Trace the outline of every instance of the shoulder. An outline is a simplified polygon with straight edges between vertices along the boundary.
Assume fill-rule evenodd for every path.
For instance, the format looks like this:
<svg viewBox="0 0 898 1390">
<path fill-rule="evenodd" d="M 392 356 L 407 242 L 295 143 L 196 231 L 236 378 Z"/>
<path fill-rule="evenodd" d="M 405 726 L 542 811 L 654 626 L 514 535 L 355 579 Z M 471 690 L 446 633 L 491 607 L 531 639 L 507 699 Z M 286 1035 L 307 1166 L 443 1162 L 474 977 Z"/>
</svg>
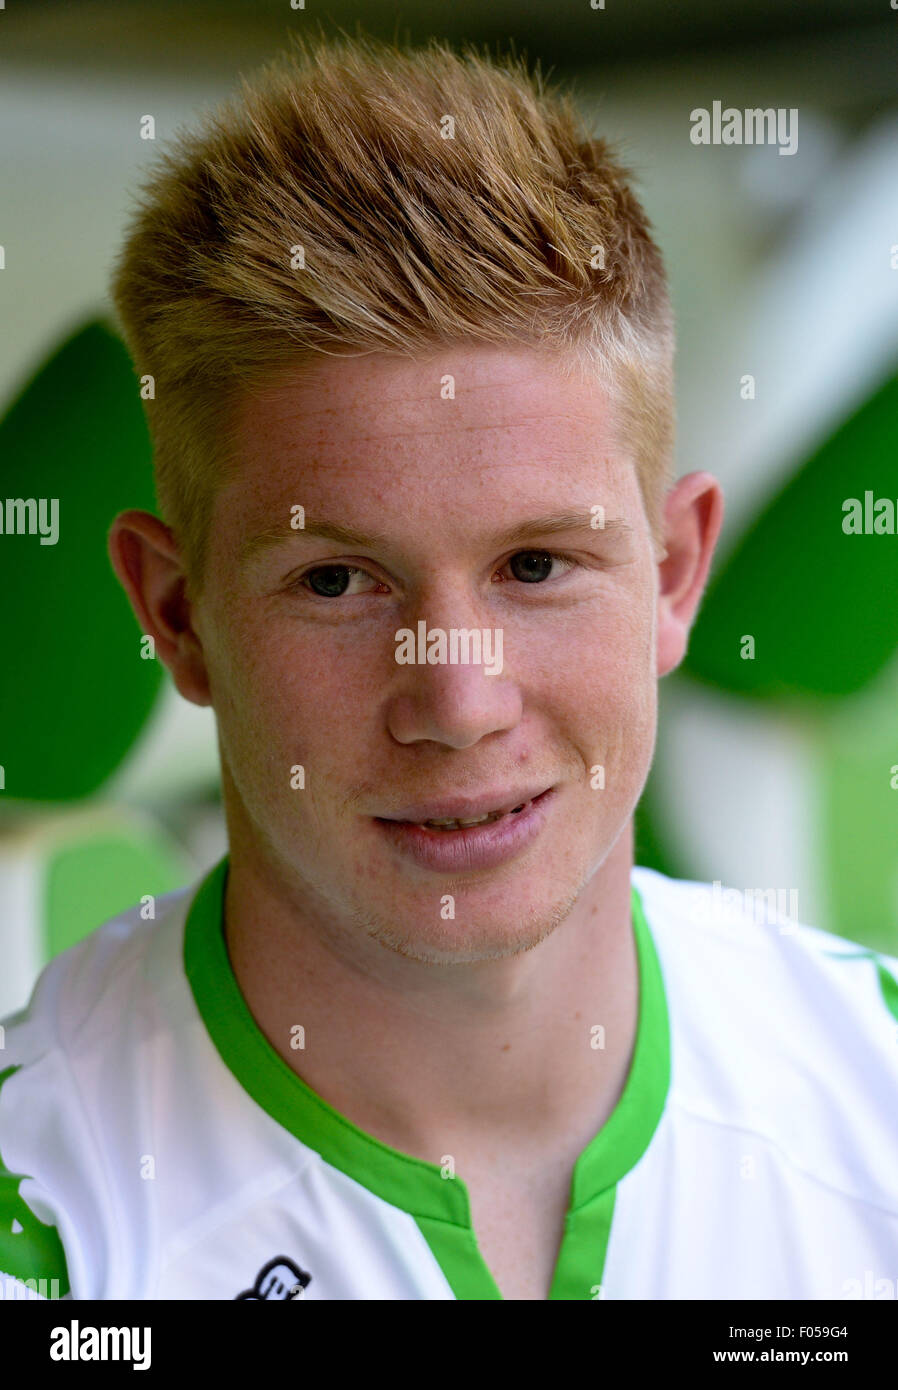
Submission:
<svg viewBox="0 0 898 1390">
<path fill-rule="evenodd" d="M 651 869 L 635 867 L 631 874 L 658 947 L 674 970 L 681 957 L 696 985 L 702 980 L 744 997 L 749 979 L 763 978 L 767 986 L 800 993 L 802 985 L 841 992 L 845 1006 L 875 1004 L 868 1021 L 895 1036 L 898 1023 L 898 957 L 879 952 L 801 921 L 797 909 L 797 892 L 788 889 L 732 888 L 721 884 L 672 879 Z"/>
<path fill-rule="evenodd" d="M 138 905 L 106 922 L 43 968 L 26 1006 L 0 1022 L 0 1277 L 26 1281 L 38 1295 L 64 1297 L 75 1280 L 75 1270 L 96 1269 L 108 1226 L 106 1153 L 115 1146 L 114 1136 L 97 1132 L 94 1097 L 110 1088 L 128 1087 L 162 996 L 176 987 L 180 933 L 192 889 L 183 889 L 156 900 L 154 917 L 146 918 Z M 107 1094 L 103 1116 L 115 1115 L 117 1098 Z"/>
<path fill-rule="evenodd" d="M 178 929 L 182 928 L 194 886 L 156 898 L 151 911 L 139 903 L 96 927 L 91 933 L 47 964 L 36 981 L 27 1005 L 4 1020 L 6 1064 L 26 1068 L 40 1065 L 40 1059 L 55 1051 L 75 1056 L 98 1030 L 114 1019 L 120 1021 L 122 1001 L 164 984 L 164 973 L 152 967 L 154 958 L 166 953 L 170 956 L 181 945 Z"/>
<path fill-rule="evenodd" d="M 855 1198 L 898 1209 L 898 959 L 804 923 L 790 915 L 790 895 L 673 879 L 639 866 L 631 873 L 658 953 L 668 1001 L 671 1031 L 671 1103 L 708 1124 L 741 1129 L 766 1137 L 795 1168 Z"/>
</svg>

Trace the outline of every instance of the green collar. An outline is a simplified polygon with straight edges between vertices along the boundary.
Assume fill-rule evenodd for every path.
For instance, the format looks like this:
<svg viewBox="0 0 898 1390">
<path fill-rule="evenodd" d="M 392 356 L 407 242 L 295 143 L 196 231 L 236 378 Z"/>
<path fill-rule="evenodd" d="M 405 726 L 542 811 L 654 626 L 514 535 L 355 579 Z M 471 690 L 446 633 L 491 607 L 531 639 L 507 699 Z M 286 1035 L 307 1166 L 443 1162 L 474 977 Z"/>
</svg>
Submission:
<svg viewBox="0 0 898 1390">
<path fill-rule="evenodd" d="M 467 1188 L 460 1177 L 444 1177 L 440 1167 L 392 1148 L 355 1126 L 311 1089 L 278 1054 L 259 1029 L 239 989 L 230 964 L 222 926 L 227 855 L 203 879 L 189 909 L 184 934 L 184 966 L 200 1016 L 225 1065 L 259 1106 L 323 1159 L 390 1204 L 414 1216 L 458 1298 L 502 1298 L 475 1242 Z M 617 1183 L 641 1158 L 654 1134 L 666 1102 L 670 1075 L 669 1021 L 661 968 L 636 887 L 631 889 L 632 917 L 640 979 L 639 1021 L 630 1071 L 618 1104 L 602 1128 L 581 1153 L 573 1169 L 569 1208 L 550 1298 L 601 1298 L 601 1278 Z"/>
</svg>

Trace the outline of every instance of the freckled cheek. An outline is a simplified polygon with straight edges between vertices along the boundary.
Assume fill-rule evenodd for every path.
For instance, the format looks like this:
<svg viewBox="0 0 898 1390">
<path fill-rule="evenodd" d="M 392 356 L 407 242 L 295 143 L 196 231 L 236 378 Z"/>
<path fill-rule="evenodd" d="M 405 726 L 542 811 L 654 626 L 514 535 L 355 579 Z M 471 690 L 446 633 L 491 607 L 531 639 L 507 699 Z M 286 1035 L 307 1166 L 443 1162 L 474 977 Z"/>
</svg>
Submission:
<svg viewBox="0 0 898 1390">
<path fill-rule="evenodd" d="M 331 650 L 323 652 L 320 644 L 296 641 L 295 633 L 289 630 L 262 635 L 257 631 L 244 631 L 229 653 L 226 666 L 227 705 L 231 719 L 252 727 L 257 734 L 263 730 L 266 746 L 290 753 L 331 748 L 332 757 L 350 729 L 358 726 L 366 691 L 364 666 L 357 670 L 358 660 Z"/>
<path fill-rule="evenodd" d="M 643 611 L 622 613 L 578 645 L 578 658 L 564 699 L 576 740 L 585 760 L 603 764 L 609 777 L 613 769 L 619 785 L 638 777 L 651 752 L 655 732 L 657 685 L 652 657 L 651 620 Z M 564 662 L 559 652 L 559 668 Z"/>
</svg>

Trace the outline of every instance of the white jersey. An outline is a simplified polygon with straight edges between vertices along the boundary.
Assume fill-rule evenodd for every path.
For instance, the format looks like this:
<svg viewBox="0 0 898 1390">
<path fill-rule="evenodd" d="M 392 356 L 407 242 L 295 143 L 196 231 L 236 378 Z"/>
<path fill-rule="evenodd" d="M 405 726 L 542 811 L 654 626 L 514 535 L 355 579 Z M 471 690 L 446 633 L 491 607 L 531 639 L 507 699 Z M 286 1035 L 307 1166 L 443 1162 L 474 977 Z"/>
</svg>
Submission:
<svg viewBox="0 0 898 1390">
<path fill-rule="evenodd" d="M 6 1021 L 0 1071 L 0 1294 L 94 1299 L 494 1299 L 502 1297 L 478 1248 L 463 1177 L 393 1149 L 356 1127 L 307 1086 L 272 1048 L 252 1018 L 230 968 L 221 924 L 226 857 L 196 886 L 159 899 L 157 920 L 143 920 L 137 907 L 110 921 L 46 966 L 26 1007 Z M 898 1285 L 898 961 L 810 927 L 758 921 L 749 904 L 720 914 L 711 889 L 634 867 L 631 914 L 641 980 L 638 1028 L 628 1080 L 614 1112 L 576 1161 L 551 1299 L 830 1299 L 893 1296 Z"/>
</svg>

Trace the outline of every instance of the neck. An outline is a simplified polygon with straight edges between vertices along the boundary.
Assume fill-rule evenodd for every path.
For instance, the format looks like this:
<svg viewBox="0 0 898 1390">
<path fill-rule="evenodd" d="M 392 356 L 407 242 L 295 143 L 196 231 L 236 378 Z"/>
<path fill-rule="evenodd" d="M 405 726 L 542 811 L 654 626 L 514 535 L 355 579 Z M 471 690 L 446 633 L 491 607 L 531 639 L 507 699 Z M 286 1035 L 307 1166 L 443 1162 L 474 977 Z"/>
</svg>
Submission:
<svg viewBox="0 0 898 1390">
<path fill-rule="evenodd" d="M 335 941 L 303 907 L 302 893 L 232 838 L 225 903 L 225 937 L 235 978 L 260 1029 L 285 1062 L 318 1094 L 357 1126 L 395 1148 L 436 1164 L 447 1151 L 471 1168 L 500 1144 L 549 1160 L 565 1149 L 575 1158 L 612 1112 L 628 1075 L 638 1019 L 638 970 L 630 916 L 631 823 L 577 898 L 566 919 L 537 946 L 518 955 L 449 967 L 431 965 L 402 956 L 367 938 Z M 291 1028 L 304 1025 L 305 1048 L 291 1049 Z"/>
</svg>

